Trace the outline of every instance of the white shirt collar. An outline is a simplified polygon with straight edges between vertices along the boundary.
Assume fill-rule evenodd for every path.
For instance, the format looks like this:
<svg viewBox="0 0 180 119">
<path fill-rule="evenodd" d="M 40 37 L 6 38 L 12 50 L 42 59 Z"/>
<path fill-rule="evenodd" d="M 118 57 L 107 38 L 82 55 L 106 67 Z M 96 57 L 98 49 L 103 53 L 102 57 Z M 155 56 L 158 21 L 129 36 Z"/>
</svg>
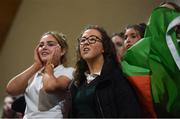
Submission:
<svg viewBox="0 0 180 119">
<path fill-rule="evenodd" d="M 97 72 L 92 74 L 90 74 L 87 72 L 84 73 L 88 82 L 92 81 L 93 80 L 98 76 L 99 76 L 101 72 Z"/>
</svg>

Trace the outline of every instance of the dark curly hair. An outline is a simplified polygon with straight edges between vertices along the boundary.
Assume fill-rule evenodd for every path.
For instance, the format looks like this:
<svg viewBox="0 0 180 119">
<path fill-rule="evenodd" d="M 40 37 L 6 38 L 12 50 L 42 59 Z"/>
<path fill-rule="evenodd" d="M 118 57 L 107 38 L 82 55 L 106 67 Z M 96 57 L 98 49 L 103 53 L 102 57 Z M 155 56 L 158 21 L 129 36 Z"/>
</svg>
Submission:
<svg viewBox="0 0 180 119">
<path fill-rule="evenodd" d="M 82 32 L 79 37 L 78 40 L 77 53 L 77 57 L 76 70 L 74 74 L 74 79 L 76 83 L 76 85 L 80 85 L 86 78 L 84 74 L 84 72 L 88 70 L 88 66 L 85 60 L 81 57 L 80 52 L 79 38 L 81 38 L 84 32 L 89 29 L 94 29 L 101 33 L 102 39 L 102 43 L 104 50 L 103 57 L 106 58 L 112 58 L 118 65 L 118 60 L 116 58 L 116 51 L 112 41 L 111 40 L 107 33 L 103 28 L 98 26 L 99 25 L 88 25 Z"/>
<path fill-rule="evenodd" d="M 139 32 L 141 38 L 145 37 L 144 36 L 145 30 L 146 28 L 146 24 L 145 23 L 141 23 L 139 24 L 131 24 L 126 27 L 125 30 L 132 28 Z"/>
</svg>

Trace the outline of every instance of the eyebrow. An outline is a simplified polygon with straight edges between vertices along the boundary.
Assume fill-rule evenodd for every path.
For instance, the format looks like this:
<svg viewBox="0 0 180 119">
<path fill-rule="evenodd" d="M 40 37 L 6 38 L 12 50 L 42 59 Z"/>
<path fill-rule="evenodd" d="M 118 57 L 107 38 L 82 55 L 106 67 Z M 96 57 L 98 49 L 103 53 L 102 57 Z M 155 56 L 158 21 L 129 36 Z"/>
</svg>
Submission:
<svg viewBox="0 0 180 119">
<path fill-rule="evenodd" d="M 99 37 L 95 35 L 91 35 L 88 37 L 83 36 L 82 38 L 84 38 L 95 37 L 99 38 Z"/>
<path fill-rule="evenodd" d="M 56 41 L 45 41 L 48 43 L 53 43 L 51 42 L 59 43 Z M 43 40 L 42 42 L 38 42 L 40 43 L 44 43 Z"/>
<path fill-rule="evenodd" d="M 137 35 L 137 33 L 132 33 L 129 35 Z"/>
</svg>

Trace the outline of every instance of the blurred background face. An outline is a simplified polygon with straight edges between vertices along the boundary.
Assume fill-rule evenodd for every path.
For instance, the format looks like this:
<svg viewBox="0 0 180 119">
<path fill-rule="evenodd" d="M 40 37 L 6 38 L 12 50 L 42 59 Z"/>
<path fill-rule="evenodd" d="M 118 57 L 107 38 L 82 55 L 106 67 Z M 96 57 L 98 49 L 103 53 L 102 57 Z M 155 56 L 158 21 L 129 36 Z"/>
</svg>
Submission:
<svg viewBox="0 0 180 119">
<path fill-rule="evenodd" d="M 38 50 L 40 58 L 44 64 L 45 62 L 46 64 L 47 59 L 48 61 L 54 51 L 55 54 L 54 55 L 56 56 L 54 60 L 59 61 L 60 61 L 61 46 L 60 46 L 58 42 L 52 35 L 49 34 L 44 36 L 40 39 L 39 46 Z M 56 50 L 58 51 L 55 51 Z"/>
<path fill-rule="evenodd" d="M 12 97 L 8 96 L 6 98 L 5 96 L 3 108 L 3 112 L 5 117 L 12 117 L 12 116 L 14 112 L 11 107 L 13 102 L 14 101 Z"/>
<path fill-rule="evenodd" d="M 113 36 L 115 37 L 111 37 L 113 38 L 111 39 L 115 46 L 117 52 L 117 56 L 119 59 L 123 56 L 124 50 L 125 52 L 124 39 L 122 37 L 118 36 Z"/>
<path fill-rule="evenodd" d="M 102 53 L 104 52 L 102 44 L 101 40 L 102 41 L 100 32 L 94 29 L 89 29 L 87 30 L 83 33 L 81 38 L 79 39 L 80 47 L 80 54 L 83 59 L 87 61 L 88 60 L 96 59 L 97 58 L 104 55 Z"/>
<path fill-rule="evenodd" d="M 124 39 L 118 36 L 114 36 L 113 38 L 112 36 L 112 40 L 115 46 L 116 47 L 123 46 L 124 42 Z"/>
<path fill-rule="evenodd" d="M 125 48 L 127 49 L 131 47 L 133 45 L 139 40 L 141 39 L 141 38 L 138 31 L 133 28 L 130 28 L 126 30 L 125 35 Z"/>
<path fill-rule="evenodd" d="M 12 98 L 8 96 L 9 97 L 5 97 L 4 102 L 4 109 L 7 110 L 11 109 L 11 106 L 13 102 L 13 99 Z"/>
</svg>

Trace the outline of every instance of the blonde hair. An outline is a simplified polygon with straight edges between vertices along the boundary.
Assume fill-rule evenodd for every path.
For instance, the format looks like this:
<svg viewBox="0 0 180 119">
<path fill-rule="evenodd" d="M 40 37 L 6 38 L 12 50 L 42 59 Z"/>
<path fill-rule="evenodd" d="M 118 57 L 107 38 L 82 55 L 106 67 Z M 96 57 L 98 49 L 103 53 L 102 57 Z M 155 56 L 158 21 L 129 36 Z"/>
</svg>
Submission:
<svg viewBox="0 0 180 119">
<path fill-rule="evenodd" d="M 67 60 L 66 56 L 68 49 L 68 45 L 66 41 L 67 41 L 66 37 L 63 33 L 55 31 L 49 31 L 45 33 L 42 35 L 42 37 L 46 35 L 52 35 L 57 41 L 60 46 L 61 46 L 62 50 L 66 51 L 65 52 L 63 56 L 62 56 L 60 61 L 61 61 L 62 64 L 65 64 Z"/>
</svg>

